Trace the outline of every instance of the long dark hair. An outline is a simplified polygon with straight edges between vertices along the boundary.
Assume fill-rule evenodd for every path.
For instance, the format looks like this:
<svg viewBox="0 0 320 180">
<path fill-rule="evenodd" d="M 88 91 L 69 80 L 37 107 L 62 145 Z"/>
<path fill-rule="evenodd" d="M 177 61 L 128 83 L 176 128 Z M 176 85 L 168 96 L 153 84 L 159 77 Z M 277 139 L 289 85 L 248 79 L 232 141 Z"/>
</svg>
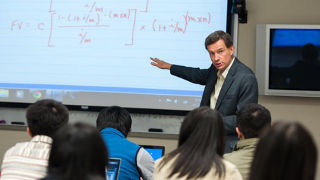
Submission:
<svg viewBox="0 0 320 180">
<path fill-rule="evenodd" d="M 59 179 L 64 180 L 84 180 L 93 179 L 90 177 L 105 177 L 105 168 L 108 162 L 108 155 L 106 147 L 104 142 L 99 133 L 97 129 L 90 125 L 85 124 L 81 123 L 77 123 L 73 125 L 68 125 L 59 129 L 53 138 L 53 142 L 49 160 L 48 174 L 53 175 Z"/>
<path fill-rule="evenodd" d="M 269 129 L 265 130 L 257 146 L 251 167 L 250 180 L 314 180 L 315 177 L 317 157 L 317 150 L 311 135 L 309 133 L 302 125 L 296 122 L 277 122 Z"/>
<path fill-rule="evenodd" d="M 225 132 L 222 118 L 218 111 L 210 109 L 209 107 L 199 107 L 188 113 L 181 125 L 178 146 L 179 147 L 164 157 L 160 164 L 160 169 L 169 161 L 176 157 L 177 157 L 171 168 L 173 170 L 169 173 L 168 178 L 172 177 L 175 173 L 180 177 L 187 176 L 187 179 L 204 177 L 208 173 L 214 164 L 216 169 L 216 173 L 220 177 L 224 176 L 225 171 L 225 167 L 222 161 L 222 157 L 224 152 L 225 138 Z"/>
</svg>

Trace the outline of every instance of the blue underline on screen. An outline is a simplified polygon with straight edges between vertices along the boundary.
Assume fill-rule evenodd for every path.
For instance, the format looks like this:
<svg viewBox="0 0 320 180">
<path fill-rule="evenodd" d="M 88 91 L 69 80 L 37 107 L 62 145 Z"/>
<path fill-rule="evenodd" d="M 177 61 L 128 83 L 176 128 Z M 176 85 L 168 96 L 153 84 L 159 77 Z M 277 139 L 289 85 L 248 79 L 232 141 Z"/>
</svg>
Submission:
<svg viewBox="0 0 320 180">
<path fill-rule="evenodd" d="M 192 96 L 202 96 L 202 91 L 197 91 L 179 90 L 157 89 L 142 88 L 120 87 L 113 87 L 91 86 L 85 86 L 63 85 L 57 85 L 35 84 L 22 84 L 4 83 L 0 83 L 0 88 L 10 88 L 10 89 L 14 88 L 19 89 L 32 89 L 43 90 L 48 89 L 53 90 L 51 89 L 62 90 L 82 91 L 93 92 L 103 92 L 124 93 L 143 94 L 164 95 L 171 95 Z"/>
</svg>

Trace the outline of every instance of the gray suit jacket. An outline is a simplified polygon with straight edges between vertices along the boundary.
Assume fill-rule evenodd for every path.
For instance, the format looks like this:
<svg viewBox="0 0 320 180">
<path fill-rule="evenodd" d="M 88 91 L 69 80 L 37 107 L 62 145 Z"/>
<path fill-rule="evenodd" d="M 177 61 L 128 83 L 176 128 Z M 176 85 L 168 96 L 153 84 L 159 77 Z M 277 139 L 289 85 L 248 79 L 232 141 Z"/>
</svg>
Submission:
<svg viewBox="0 0 320 180">
<path fill-rule="evenodd" d="M 258 87 L 256 78 L 253 72 L 245 65 L 236 58 L 235 59 L 229 71 L 219 94 L 215 108 L 217 110 L 222 114 L 226 131 L 227 137 L 226 148 L 225 152 L 231 152 L 232 148 L 237 140 L 236 130 L 235 132 L 236 124 L 236 114 L 240 109 L 243 106 L 249 103 L 258 103 Z M 210 98 L 214 88 L 217 78 L 217 74 L 218 70 L 212 65 L 207 69 L 194 68 L 176 65 L 172 65 L 170 69 L 171 74 L 197 84 L 205 85 L 205 86 L 200 106 L 210 106 Z"/>
</svg>

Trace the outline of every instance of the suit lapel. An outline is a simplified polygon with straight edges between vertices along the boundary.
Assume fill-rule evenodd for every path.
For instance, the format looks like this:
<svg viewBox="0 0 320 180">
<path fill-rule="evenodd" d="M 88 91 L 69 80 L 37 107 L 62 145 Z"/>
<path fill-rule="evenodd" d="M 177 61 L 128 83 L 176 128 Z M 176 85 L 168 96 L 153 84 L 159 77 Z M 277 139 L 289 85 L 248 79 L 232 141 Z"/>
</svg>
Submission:
<svg viewBox="0 0 320 180">
<path fill-rule="evenodd" d="M 208 89 L 209 103 L 210 101 L 211 94 L 214 90 L 217 79 L 217 73 L 218 71 L 215 67 L 213 70 L 213 74 L 212 72 L 211 75 L 208 80 Z"/>
<path fill-rule="evenodd" d="M 223 84 L 218 97 L 216 104 L 215 109 L 218 109 L 222 102 L 222 100 L 223 100 L 226 93 L 230 87 L 234 79 L 233 77 L 235 74 L 238 63 L 238 61 L 236 57 L 231 67 Z"/>
<path fill-rule="evenodd" d="M 217 71 L 218 71 L 212 64 L 210 67 L 210 70 L 207 81 L 206 80 L 206 85 L 204 89 L 203 96 L 201 101 L 200 106 L 210 106 L 210 101 L 211 95 L 214 90 L 214 88 L 217 78 Z"/>
</svg>

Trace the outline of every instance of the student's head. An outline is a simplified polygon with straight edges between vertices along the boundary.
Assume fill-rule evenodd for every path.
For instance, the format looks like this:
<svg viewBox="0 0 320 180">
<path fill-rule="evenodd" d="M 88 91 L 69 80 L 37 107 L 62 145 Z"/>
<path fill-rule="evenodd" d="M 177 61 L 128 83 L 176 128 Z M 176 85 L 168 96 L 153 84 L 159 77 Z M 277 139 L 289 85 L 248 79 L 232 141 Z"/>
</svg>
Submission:
<svg viewBox="0 0 320 180">
<path fill-rule="evenodd" d="M 237 128 L 236 130 L 240 139 L 254 138 L 259 136 L 260 131 L 266 126 L 270 126 L 271 122 L 271 116 L 269 110 L 264 107 L 264 106 L 257 104 L 251 103 L 253 104 L 248 104 L 241 108 L 237 115 Z"/>
<path fill-rule="evenodd" d="M 45 100 L 40 100 L 32 104 L 27 108 L 26 113 L 26 117 L 27 121 L 28 129 L 32 136 L 41 135 L 46 135 L 51 137 L 59 128 L 68 123 L 69 116 L 68 109 L 61 103 L 57 101 L 49 99 L 43 99 Z"/>
<path fill-rule="evenodd" d="M 315 176 L 317 157 L 317 150 L 312 137 L 308 131 L 300 124 L 296 122 L 275 122 L 272 126 L 262 133 L 262 135 L 256 149 L 253 162 L 252 162 L 250 178 L 252 180 L 282 180 L 286 179 L 295 180 L 314 180 Z"/>
<path fill-rule="evenodd" d="M 108 162 L 108 155 L 106 147 L 104 142 L 97 129 L 93 126 L 81 123 L 75 123 L 77 124 L 69 125 L 65 126 L 58 130 L 56 134 L 53 137 L 53 141 L 52 148 L 50 154 L 49 161 L 48 174 L 57 176 L 63 180 L 86 180 L 90 177 L 100 176 L 101 177 L 105 177 L 105 168 Z"/>
<path fill-rule="evenodd" d="M 193 110 L 187 115 L 182 123 L 180 130 L 179 136 L 178 147 L 189 148 L 194 148 L 211 149 L 221 156 L 222 156 L 224 152 L 225 136 L 225 131 L 223 122 L 221 116 L 218 111 L 213 110 L 208 107 L 201 107 Z"/>
<path fill-rule="evenodd" d="M 234 49 L 232 40 L 231 36 L 227 33 L 223 31 L 215 31 L 215 32 L 211 34 L 206 38 L 205 42 L 205 46 L 208 52 L 213 65 L 218 69 L 218 70 L 223 71 L 230 65 L 233 59 L 233 55 Z"/>
<path fill-rule="evenodd" d="M 196 109 L 195 109 L 188 114 L 183 121 L 180 130 L 178 145 L 178 148 L 165 156 L 164 160 L 161 162 L 160 167 L 161 168 L 170 160 L 177 156 L 177 157 L 172 167 L 172 171 L 168 173 L 170 177 L 177 173 L 179 177 L 187 176 L 187 178 L 193 179 L 205 176 L 212 168 L 212 166 L 215 166 L 217 172 L 220 176 L 224 176 L 225 168 L 221 158 L 224 152 L 225 138 L 225 131 L 223 121 L 221 116 L 218 111 L 210 109 L 209 107 L 201 107 Z"/>
<path fill-rule="evenodd" d="M 126 138 L 131 129 L 132 121 L 130 114 L 127 110 L 121 107 L 117 106 L 111 106 L 100 111 L 98 117 L 96 121 L 96 125 L 99 131 L 100 131 L 105 128 L 113 128 L 118 130 L 123 133 Z"/>
</svg>

